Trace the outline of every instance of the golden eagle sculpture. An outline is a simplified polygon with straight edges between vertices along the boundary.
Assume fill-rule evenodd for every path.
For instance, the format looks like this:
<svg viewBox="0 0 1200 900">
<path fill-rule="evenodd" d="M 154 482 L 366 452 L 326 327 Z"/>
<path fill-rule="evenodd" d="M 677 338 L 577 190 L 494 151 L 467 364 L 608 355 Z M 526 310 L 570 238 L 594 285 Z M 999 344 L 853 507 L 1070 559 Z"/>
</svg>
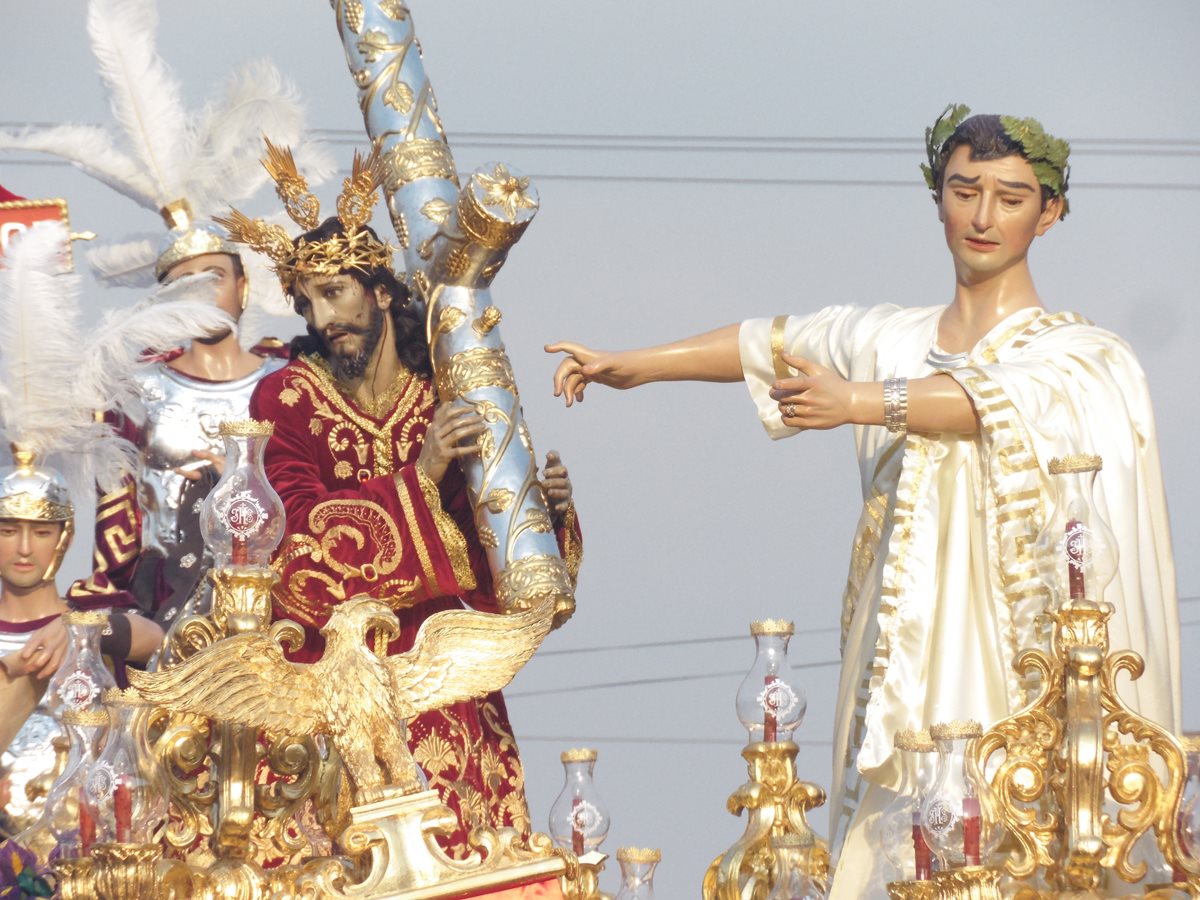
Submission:
<svg viewBox="0 0 1200 900">
<path fill-rule="evenodd" d="M 229 635 L 167 670 L 151 673 L 130 671 L 131 682 L 141 695 L 164 708 L 293 735 L 327 733 L 340 754 L 360 804 L 382 799 L 391 785 L 408 794 L 423 790 L 406 739 L 406 721 L 419 713 L 485 695 L 506 686 L 537 649 L 552 624 L 553 604 L 548 600 L 526 611 L 501 616 L 460 609 L 436 613 L 421 625 L 411 651 L 380 658 L 368 646 L 368 632 L 378 629 L 390 639 L 399 634 L 399 621 L 386 603 L 361 595 L 335 607 L 322 631 L 327 643 L 322 659 L 309 665 L 286 661 L 280 641 L 299 637 L 299 627 L 285 620 L 274 624 L 270 633 L 254 632 Z"/>
</svg>

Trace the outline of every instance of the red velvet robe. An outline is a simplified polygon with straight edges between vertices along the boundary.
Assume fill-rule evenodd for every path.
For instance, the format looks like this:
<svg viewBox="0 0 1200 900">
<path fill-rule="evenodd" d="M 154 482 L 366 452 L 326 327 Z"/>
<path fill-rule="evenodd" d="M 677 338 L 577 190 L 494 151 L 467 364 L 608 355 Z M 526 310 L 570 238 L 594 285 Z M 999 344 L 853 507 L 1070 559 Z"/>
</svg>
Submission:
<svg viewBox="0 0 1200 900">
<path fill-rule="evenodd" d="M 405 371 L 370 410 L 362 409 L 341 393 L 327 364 L 318 356 L 305 356 L 261 380 L 250 402 L 251 417 L 275 423 L 275 431 L 265 450 L 266 473 L 286 508 L 286 535 L 273 563 L 281 578 L 274 595 L 275 615 L 298 621 L 306 629 L 306 644 L 291 657 L 305 663 L 320 658 L 325 642 L 317 630 L 327 622 L 329 606 L 363 593 L 389 603 L 400 619 L 401 635 L 387 647 L 390 654 L 410 649 L 421 623 L 435 612 L 467 606 L 486 612 L 498 612 L 485 552 L 478 539 L 461 469 L 453 462 L 439 486 L 432 483 L 415 465 L 436 404 L 431 382 Z M 524 777 L 502 695 L 497 693 L 418 716 L 408 723 L 409 744 L 431 785 L 459 818 L 460 828 L 442 844 L 453 856 L 467 853 L 466 834 L 475 825 L 512 826 L 527 834 L 530 822 L 524 796 Z M 578 562 L 580 543 L 572 508 L 559 529 L 559 542 L 570 565 Z"/>
</svg>

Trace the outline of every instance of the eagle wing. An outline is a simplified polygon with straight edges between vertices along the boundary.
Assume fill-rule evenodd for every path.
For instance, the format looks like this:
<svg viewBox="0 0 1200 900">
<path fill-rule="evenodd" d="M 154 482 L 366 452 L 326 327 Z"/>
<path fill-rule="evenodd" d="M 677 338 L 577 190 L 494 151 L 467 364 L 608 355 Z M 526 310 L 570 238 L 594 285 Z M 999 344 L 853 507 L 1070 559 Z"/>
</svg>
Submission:
<svg viewBox="0 0 1200 900">
<path fill-rule="evenodd" d="M 292 734 L 310 734 L 322 729 L 324 722 L 323 681 L 312 673 L 317 666 L 291 664 L 283 656 L 282 649 L 270 635 L 244 632 L 218 641 L 170 668 L 157 672 L 129 671 L 130 682 L 144 698 L 173 711 L 196 713 L 210 718 Z"/>
<path fill-rule="evenodd" d="M 482 696 L 505 687 L 532 656 L 550 629 L 554 613 L 553 600 L 547 600 L 527 611 L 505 615 L 463 610 L 444 611 L 434 614 L 422 624 L 411 651 L 388 658 L 387 665 L 394 693 L 393 706 L 399 716 L 405 718 L 454 703 Z"/>
</svg>

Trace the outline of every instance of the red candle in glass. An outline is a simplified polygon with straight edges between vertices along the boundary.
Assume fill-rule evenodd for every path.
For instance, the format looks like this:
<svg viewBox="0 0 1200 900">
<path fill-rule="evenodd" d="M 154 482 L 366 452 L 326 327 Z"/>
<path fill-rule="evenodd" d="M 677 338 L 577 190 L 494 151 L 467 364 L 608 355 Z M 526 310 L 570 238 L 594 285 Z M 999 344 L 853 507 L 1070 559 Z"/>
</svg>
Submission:
<svg viewBox="0 0 1200 900">
<path fill-rule="evenodd" d="M 777 721 L 774 708 L 771 702 L 771 696 L 769 690 L 764 692 L 764 726 L 763 741 L 768 742 L 775 742 L 777 738 Z M 771 685 L 778 680 L 775 676 L 769 675 L 764 677 L 764 686 L 769 689 Z"/>
<path fill-rule="evenodd" d="M 86 807 L 80 803 L 79 810 L 79 837 L 80 855 L 85 856 L 89 853 L 91 846 L 95 843 L 96 831 L 95 821 Z"/>
<path fill-rule="evenodd" d="M 583 801 L 577 797 L 572 799 L 572 850 L 576 856 L 581 856 L 584 852 L 584 836 L 580 825 L 579 816 L 579 811 Z"/>
<path fill-rule="evenodd" d="M 249 562 L 248 545 L 247 539 L 235 534 L 232 538 L 231 564 L 236 565 L 247 565 Z"/>
<path fill-rule="evenodd" d="M 1069 594 L 1071 600 L 1086 600 L 1085 591 L 1084 572 L 1083 568 L 1086 551 L 1086 538 L 1083 525 L 1080 521 L 1071 518 L 1066 525 L 1066 547 L 1068 562 L 1068 572 Z"/>
<path fill-rule="evenodd" d="M 132 797 L 129 785 L 119 782 L 114 789 L 114 811 L 116 830 L 116 839 L 118 843 L 129 843 L 131 838 Z"/>
<path fill-rule="evenodd" d="M 914 812 L 912 816 L 912 837 L 915 855 L 915 880 L 922 881 L 929 881 L 932 877 L 932 864 L 933 854 L 924 836 L 920 823 L 920 812 Z"/>
<path fill-rule="evenodd" d="M 981 864 L 981 814 L 979 798 L 966 796 L 963 800 L 963 846 L 966 865 L 976 866 Z"/>
</svg>

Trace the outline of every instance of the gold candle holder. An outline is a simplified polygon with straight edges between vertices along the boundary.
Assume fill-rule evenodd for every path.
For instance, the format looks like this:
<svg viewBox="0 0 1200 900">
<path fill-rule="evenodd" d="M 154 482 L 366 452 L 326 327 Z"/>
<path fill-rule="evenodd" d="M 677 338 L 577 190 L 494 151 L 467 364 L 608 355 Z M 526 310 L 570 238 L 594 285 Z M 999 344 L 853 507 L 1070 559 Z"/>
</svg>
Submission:
<svg viewBox="0 0 1200 900">
<path fill-rule="evenodd" d="M 95 897 L 94 876 L 94 865 L 92 857 L 71 857 L 56 859 L 51 865 L 56 879 L 57 895 L 62 900 L 90 900 Z"/>
<path fill-rule="evenodd" d="M 934 873 L 933 885 L 939 900 L 1000 900 L 999 883 L 1001 873 L 999 869 L 982 866 L 967 866 Z"/>
<path fill-rule="evenodd" d="M 931 881 L 904 881 L 900 882 L 891 882 L 886 885 L 890 900 L 933 900 L 938 896 L 935 884 Z"/>
<path fill-rule="evenodd" d="M 162 853 L 161 847 L 156 844 L 112 843 L 101 843 L 92 848 L 95 893 L 85 896 L 98 896 L 104 900 L 138 900 L 157 896 L 157 865 Z"/>
</svg>

